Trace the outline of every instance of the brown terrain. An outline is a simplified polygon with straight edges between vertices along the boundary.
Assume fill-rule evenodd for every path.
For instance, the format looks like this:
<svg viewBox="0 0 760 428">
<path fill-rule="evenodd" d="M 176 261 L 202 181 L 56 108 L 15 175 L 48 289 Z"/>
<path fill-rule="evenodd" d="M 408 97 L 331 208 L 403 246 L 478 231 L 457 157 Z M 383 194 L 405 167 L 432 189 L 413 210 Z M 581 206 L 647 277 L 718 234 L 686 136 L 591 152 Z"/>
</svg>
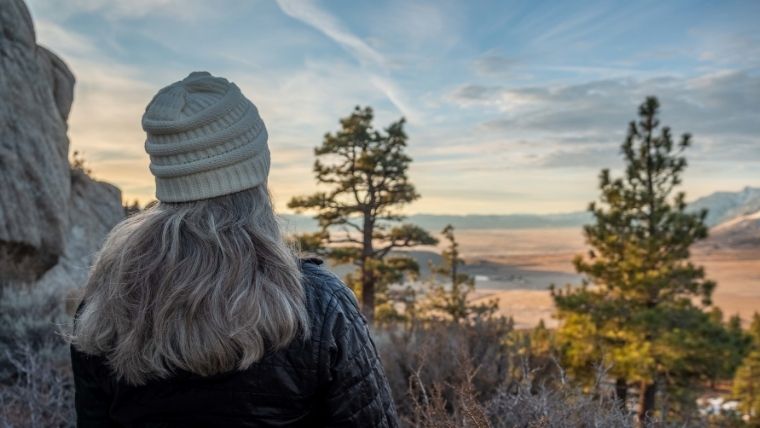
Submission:
<svg viewBox="0 0 760 428">
<path fill-rule="evenodd" d="M 561 287 L 569 284 L 576 285 L 580 283 L 580 277 L 575 274 L 571 261 L 574 256 L 585 251 L 585 245 L 579 228 L 564 228 L 560 229 L 480 230 L 456 230 L 463 256 L 467 262 L 466 272 L 476 277 L 477 292 L 475 299 L 499 297 L 501 311 L 506 315 L 514 316 L 517 328 L 526 328 L 536 325 L 541 318 L 550 326 L 556 326 L 556 320 L 552 318 L 553 307 L 548 288 L 551 284 Z M 760 310 L 760 245 L 734 245 L 734 241 L 727 241 L 721 233 L 715 233 L 708 241 L 695 247 L 693 251 L 693 261 L 705 267 L 707 276 L 719 283 L 714 295 L 714 302 L 727 315 L 738 313 L 746 323 L 753 313 Z"/>
</svg>

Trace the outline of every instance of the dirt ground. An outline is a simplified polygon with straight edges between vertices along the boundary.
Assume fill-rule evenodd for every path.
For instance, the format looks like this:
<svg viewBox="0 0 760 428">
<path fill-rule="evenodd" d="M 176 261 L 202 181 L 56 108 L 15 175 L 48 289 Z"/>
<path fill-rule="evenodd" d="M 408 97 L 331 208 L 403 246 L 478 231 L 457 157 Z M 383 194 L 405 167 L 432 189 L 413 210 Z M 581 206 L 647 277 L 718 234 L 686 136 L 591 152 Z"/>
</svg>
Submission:
<svg viewBox="0 0 760 428">
<path fill-rule="evenodd" d="M 557 323 L 552 317 L 553 307 L 548 288 L 552 284 L 561 287 L 569 284 L 578 285 L 581 278 L 575 274 L 571 261 L 574 256 L 585 251 L 585 245 L 579 228 L 565 229 L 496 230 L 456 230 L 462 254 L 467 262 L 466 272 L 476 277 L 477 292 L 476 299 L 497 297 L 500 301 L 500 309 L 505 314 L 513 316 L 518 328 L 533 327 L 541 318 L 551 326 Z M 729 249 L 714 243 L 694 247 L 693 261 L 705 267 L 707 276 L 719 283 L 714 295 L 714 303 L 722 309 L 726 315 L 738 313 L 746 323 L 753 313 L 760 310 L 760 248 Z"/>
</svg>

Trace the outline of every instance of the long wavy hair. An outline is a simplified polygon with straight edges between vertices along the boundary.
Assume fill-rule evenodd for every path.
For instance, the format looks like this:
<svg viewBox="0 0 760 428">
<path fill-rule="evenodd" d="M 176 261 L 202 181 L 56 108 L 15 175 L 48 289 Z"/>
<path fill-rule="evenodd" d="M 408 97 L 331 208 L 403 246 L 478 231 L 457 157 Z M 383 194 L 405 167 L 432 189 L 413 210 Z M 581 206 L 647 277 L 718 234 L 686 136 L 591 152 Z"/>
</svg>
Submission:
<svg viewBox="0 0 760 428">
<path fill-rule="evenodd" d="M 211 199 L 182 203 L 158 203 L 122 221 L 109 234 L 92 270 L 83 295 L 84 306 L 76 318 L 70 339 L 75 347 L 84 353 L 105 356 L 114 374 L 131 384 L 145 384 L 149 379 L 170 377 L 177 369 L 205 376 L 248 367 L 260 359 L 266 351 L 284 347 L 297 337 L 308 338 L 309 322 L 298 260 L 283 238 L 266 187 L 262 185 L 252 189 Z"/>
</svg>

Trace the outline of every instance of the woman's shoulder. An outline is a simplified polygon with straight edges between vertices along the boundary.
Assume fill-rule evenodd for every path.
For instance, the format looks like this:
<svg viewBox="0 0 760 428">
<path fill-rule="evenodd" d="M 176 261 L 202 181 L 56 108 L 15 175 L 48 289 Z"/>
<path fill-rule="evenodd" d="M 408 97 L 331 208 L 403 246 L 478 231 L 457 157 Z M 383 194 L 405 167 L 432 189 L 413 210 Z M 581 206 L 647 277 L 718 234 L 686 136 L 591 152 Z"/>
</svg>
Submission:
<svg viewBox="0 0 760 428">
<path fill-rule="evenodd" d="M 334 316 L 338 313 L 343 313 L 353 320 L 361 316 L 357 301 L 353 291 L 334 273 L 327 268 L 323 260 L 318 258 L 305 258 L 300 260 L 307 300 L 313 305 L 317 306 L 317 312 L 323 316 Z"/>
<path fill-rule="evenodd" d="M 303 275 L 305 289 L 309 292 L 331 297 L 337 293 L 343 292 L 349 289 L 338 276 L 328 269 L 322 259 L 314 257 L 300 259 L 301 270 Z"/>
</svg>

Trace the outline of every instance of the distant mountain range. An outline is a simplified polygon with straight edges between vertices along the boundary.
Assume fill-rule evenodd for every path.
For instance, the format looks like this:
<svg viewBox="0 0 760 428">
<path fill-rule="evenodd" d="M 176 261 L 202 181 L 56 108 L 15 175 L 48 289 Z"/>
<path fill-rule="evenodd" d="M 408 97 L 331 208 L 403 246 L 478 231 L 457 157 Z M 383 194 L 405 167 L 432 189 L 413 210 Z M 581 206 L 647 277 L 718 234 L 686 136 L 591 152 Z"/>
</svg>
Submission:
<svg viewBox="0 0 760 428">
<path fill-rule="evenodd" d="M 707 209 L 708 213 L 706 221 L 709 226 L 715 226 L 730 221 L 739 217 L 755 213 L 760 211 L 760 188 L 754 188 L 749 186 L 738 192 L 716 192 L 704 197 L 698 199 L 689 204 L 689 207 L 696 210 Z"/>
<path fill-rule="evenodd" d="M 442 230 L 446 225 L 451 224 L 458 229 L 519 229 L 542 228 L 578 227 L 591 221 L 591 215 L 587 212 L 573 212 L 571 213 L 549 214 L 518 214 L 496 215 L 454 215 L 416 214 L 409 216 L 405 221 L 435 232 Z M 316 221 L 310 217 L 303 215 L 286 214 L 282 216 L 285 221 L 286 232 L 293 232 L 316 231 L 318 226 Z"/>
<path fill-rule="evenodd" d="M 711 229 L 708 243 L 714 247 L 718 246 L 734 248 L 760 248 L 760 210 L 753 213 L 740 216 L 727 221 Z"/>
<path fill-rule="evenodd" d="M 438 232 L 448 224 L 452 224 L 456 229 L 518 229 L 541 228 L 579 227 L 592 221 L 590 213 L 583 211 L 568 213 L 550 214 L 460 215 L 416 214 L 408 217 L 407 221 L 434 232 Z M 712 227 L 738 218 L 760 212 L 760 188 L 746 187 L 742 190 L 737 192 L 717 192 L 698 199 L 689 204 L 689 208 L 693 210 L 708 209 L 707 224 Z M 282 216 L 285 222 L 285 227 L 288 233 L 298 232 L 315 231 L 318 226 L 315 220 L 305 215 L 287 214 Z"/>
</svg>

